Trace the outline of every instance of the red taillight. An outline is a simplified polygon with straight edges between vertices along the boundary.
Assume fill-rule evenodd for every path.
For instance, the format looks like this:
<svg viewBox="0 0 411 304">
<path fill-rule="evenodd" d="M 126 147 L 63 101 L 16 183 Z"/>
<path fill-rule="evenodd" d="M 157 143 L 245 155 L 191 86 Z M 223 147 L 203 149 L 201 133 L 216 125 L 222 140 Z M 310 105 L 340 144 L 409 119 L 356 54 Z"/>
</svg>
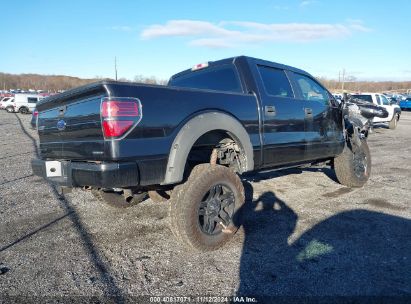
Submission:
<svg viewBox="0 0 411 304">
<path fill-rule="evenodd" d="M 134 123 L 134 121 L 118 121 L 114 120 L 116 121 L 103 121 L 103 129 L 105 137 L 111 137 L 109 138 L 122 136 Z"/>
<path fill-rule="evenodd" d="M 38 112 L 36 109 L 33 113 L 33 116 L 37 117 L 38 116 Z"/>
<path fill-rule="evenodd" d="M 142 117 L 142 113 L 141 104 L 139 100 L 135 98 L 116 98 L 103 98 L 101 106 L 101 113 L 102 127 L 103 133 L 105 138 L 110 139 L 117 139 L 123 136 L 138 124 Z"/>
<path fill-rule="evenodd" d="M 137 116 L 139 115 L 138 106 L 135 102 L 131 102 L 121 101 L 111 100 L 113 101 L 103 101 L 102 106 L 102 116 L 105 117 L 111 117 L 132 116 Z"/>
</svg>

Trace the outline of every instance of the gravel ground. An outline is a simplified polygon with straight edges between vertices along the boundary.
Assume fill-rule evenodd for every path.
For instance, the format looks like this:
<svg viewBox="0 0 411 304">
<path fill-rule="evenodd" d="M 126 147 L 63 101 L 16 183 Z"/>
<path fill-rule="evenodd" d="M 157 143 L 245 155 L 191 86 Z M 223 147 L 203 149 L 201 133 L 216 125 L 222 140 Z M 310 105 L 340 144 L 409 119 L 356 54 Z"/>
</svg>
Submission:
<svg viewBox="0 0 411 304">
<path fill-rule="evenodd" d="M 335 177 L 331 169 L 309 168 L 257 174 L 244 180 L 247 194 L 246 215 L 243 227 L 231 242 L 220 250 L 209 253 L 192 253 L 176 243 L 168 227 L 167 203 L 156 204 L 149 199 L 137 206 L 123 210 L 114 209 L 96 200 L 91 193 L 77 189 L 63 197 L 49 184 L 32 174 L 29 161 L 36 156 L 37 133 L 29 128 L 30 116 L 0 112 L 0 302 L 24 300 L 57 299 L 64 301 L 111 298 L 115 302 L 140 302 L 143 298 L 133 298 L 140 295 L 161 296 L 234 296 L 405 296 L 411 299 L 411 178 L 411 112 L 403 113 L 397 129 L 392 131 L 383 126 L 376 128 L 369 141 L 373 164 L 372 175 L 367 185 L 360 189 L 349 189 L 335 182 Z"/>
</svg>

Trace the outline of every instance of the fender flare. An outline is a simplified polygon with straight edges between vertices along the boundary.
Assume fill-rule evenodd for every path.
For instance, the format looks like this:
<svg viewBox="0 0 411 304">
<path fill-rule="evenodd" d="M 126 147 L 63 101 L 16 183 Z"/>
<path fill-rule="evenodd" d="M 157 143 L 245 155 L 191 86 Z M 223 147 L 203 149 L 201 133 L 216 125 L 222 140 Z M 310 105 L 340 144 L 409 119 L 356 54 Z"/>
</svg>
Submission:
<svg viewBox="0 0 411 304">
<path fill-rule="evenodd" d="M 242 172 L 251 171 L 254 169 L 254 163 L 253 150 L 249 135 L 248 134 L 240 122 L 231 116 L 220 112 L 210 112 L 201 114 L 191 119 L 182 127 L 172 143 L 167 164 L 165 178 L 162 185 L 178 183 L 182 181 L 186 162 L 190 151 L 195 142 L 203 135 L 209 131 L 218 130 L 222 130 L 228 132 L 230 136 L 234 139 L 239 146 L 244 157 L 244 164 L 242 164 Z"/>
</svg>

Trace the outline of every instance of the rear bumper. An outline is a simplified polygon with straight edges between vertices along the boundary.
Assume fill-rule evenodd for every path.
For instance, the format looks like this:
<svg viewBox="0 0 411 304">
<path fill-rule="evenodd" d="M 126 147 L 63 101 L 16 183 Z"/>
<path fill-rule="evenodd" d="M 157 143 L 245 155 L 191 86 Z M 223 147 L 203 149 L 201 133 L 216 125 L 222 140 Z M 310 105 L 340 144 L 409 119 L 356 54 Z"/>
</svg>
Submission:
<svg viewBox="0 0 411 304">
<path fill-rule="evenodd" d="M 46 165 L 46 161 L 38 159 L 34 159 L 31 163 L 33 172 L 35 175 L 40 176 L 57 185 L 67 187 L 72 187 L 91 186 L 103 188 L 120 188 L 125 187 L 138 186 L 140 181 L 137 163 L 131 162 L 106 162 L 100 163 L 82 162 L 60 161 L 61 165 L 61 176 L 55 176 L 53 177 L 47 176 Z"/>
</svg>

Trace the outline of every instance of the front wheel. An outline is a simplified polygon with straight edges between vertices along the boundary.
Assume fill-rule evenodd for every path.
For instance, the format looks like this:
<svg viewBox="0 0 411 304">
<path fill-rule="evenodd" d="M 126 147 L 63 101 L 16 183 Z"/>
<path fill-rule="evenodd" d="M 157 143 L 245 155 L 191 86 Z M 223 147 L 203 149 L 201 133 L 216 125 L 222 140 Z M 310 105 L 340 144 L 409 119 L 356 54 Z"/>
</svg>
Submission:
<svg viewBox="0 0 411 304">
<path fill-rule="evenodd" d="M 174 234 L 183 244 L 192 249 L 199 251 L 208 251 L 215 250 L 222 246 L 231 239 L 240 226 L 241 210 L 245 200 L 244 193 L 244 189 L 240 179 L 231 169 L 218 165 L 202 164 L 195 167 L 192 171 L 186 183 L 175 188 L 170 199 L 170 210 L 169 210 L 171 229 Z"/>
<path fill-rule="evenodd" d="M 361 146 L 346 145 L 342 153 L 334 158 L 334 168 L 338 181 L 342 184 L 348 187 L 361 187 L 368 181 L 371 171 L 371 156 L 367 142 L 365 139 L 360 140 Z"/>
<path fill-rule="evenodd" d="M 14 108 L 12 107 L 7 107 L 6 110 L 8 113 L 13 113 L 14 112 Z"/>
</svg>

